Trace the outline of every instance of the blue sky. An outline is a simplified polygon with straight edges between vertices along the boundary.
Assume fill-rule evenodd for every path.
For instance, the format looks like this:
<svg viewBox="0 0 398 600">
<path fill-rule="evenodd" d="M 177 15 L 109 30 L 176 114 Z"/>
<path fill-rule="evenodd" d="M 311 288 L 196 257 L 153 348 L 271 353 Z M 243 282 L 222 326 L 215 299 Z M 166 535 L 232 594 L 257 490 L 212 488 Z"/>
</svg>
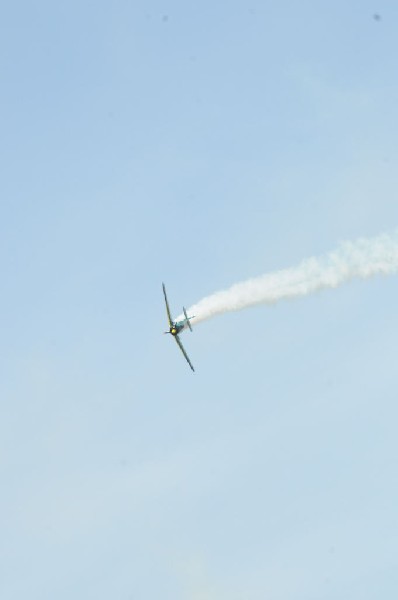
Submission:
<svg viewBox="0 0 398 600">
<path fill-rule="evenodd" d="M 279 2 L 72 2 L 7 2 L 0 10 L 1 135 L 0 222 L 1 296 L 0 460 L 1 480 L 0 596 L 5 599 L 160 598 L 178 600 L 327 600 L 342 597 L 365 600 L 398 595 L 397 444 L 396 311 L 397 280 L 392 277 L 359 282 L 296 301 L 219 317 L 184 335 L 184 343 L 197 371 L 193 374 L 164 331 L 166 319 L 160 282 L 166 282 L 174 315 L 210 293 L 244 279 L 297 264 L 304 258 L 332 250 L 339 241 L 394 230 L 398 224 L 397 69 L 398 7 L 389 1 Z"/>
</svg>

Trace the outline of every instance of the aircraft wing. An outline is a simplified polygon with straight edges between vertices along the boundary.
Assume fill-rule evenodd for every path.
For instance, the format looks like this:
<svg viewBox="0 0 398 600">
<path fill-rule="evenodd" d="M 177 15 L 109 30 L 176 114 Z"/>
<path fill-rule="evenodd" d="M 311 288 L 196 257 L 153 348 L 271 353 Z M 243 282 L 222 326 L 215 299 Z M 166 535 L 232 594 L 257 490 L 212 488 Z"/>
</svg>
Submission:
<svg viewBox="0 0 398 600">
<path fill-rule="evenodd" d="M 166 292 L 165 285 L 166 284 L 162 283 L 164 296 L 166 307 L 169 324 L 170 327 L 172 327 L 173 323 L 171 316 L 170 310 L 169 306 Z"/>
<path fill-rule="evenodd" d="M 174 336 L 176 341 L 180 348 L 192 371 L 194 371 L 194 368 L 179 338 L 177 334 L 176 336 Z"/>
</svg>

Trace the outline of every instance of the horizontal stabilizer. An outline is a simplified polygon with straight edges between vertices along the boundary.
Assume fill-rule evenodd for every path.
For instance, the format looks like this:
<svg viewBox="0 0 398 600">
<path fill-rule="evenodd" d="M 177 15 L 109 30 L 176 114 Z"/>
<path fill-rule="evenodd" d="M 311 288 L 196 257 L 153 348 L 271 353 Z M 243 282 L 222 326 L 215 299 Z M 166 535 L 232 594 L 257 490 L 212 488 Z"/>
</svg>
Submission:
<svg viewBox="0 0 398 600">
<path fill-rule="evenodd" d="M 183 307 L 183 309 L 184 315 L 190 330 L 192 333 L 192 328 L 190 322 L 190 320 L 187 315 L 185 307 Z"/>
</svg>

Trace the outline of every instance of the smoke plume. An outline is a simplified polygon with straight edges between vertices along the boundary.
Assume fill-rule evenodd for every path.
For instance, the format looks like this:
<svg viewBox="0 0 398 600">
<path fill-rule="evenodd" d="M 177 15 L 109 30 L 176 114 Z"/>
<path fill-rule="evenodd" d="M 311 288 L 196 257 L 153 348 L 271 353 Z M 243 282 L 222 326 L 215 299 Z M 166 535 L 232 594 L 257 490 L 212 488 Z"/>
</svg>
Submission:
<svg viewBox="0 0 398 600">
<path fill-rule="evenodd" d="M 227 312 L 236 311 L 258 304 L 273 304 L 285 299 L 291 299 L 305 296 L 324 289 L 337 287 L 355 278 L 365 279 L 380 274 L 388 275 L 398 272 L 398 231 L 390 235 L 386 234 L 373 238 L 341 243 L 336 250 L 322 256 L 308 258 L 294 267 L 273 272 L 242 282 L 233 285 L 228 289 L 211 294 L 189 308 L 188 315 L 195 315 L 194 324 Z"/>
</svg>

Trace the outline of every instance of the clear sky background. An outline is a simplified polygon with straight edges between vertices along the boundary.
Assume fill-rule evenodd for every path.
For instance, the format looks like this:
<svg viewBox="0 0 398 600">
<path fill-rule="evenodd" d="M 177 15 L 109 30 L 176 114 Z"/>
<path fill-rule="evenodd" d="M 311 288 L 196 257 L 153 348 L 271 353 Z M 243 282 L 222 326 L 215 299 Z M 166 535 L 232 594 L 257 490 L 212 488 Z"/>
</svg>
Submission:
<svg viewBox="0 0 398 600">
<path fill-rule="evenodd" d="M 313 600 L 398 598 L 397 279 L 393 277 L 354 283 L 307 298 L 218 317 L 182 336 L 196 371 L 193 375 L 173 341 L 162 334 L 167 325 L 160 282 L 165 280 L 173 313 L 232 283 L 299 263 L 304 258 L 330 251 L 342 240 L 375 235 L 398 227 L 398 3 L 388 0 L 181 2 L 30 1 L 5 2 L 0 10 L 1 137 L 0 218 L 1 277 L 0 412 L 0 595 L 3 600 L 120 600 Z"/>
</svg>

